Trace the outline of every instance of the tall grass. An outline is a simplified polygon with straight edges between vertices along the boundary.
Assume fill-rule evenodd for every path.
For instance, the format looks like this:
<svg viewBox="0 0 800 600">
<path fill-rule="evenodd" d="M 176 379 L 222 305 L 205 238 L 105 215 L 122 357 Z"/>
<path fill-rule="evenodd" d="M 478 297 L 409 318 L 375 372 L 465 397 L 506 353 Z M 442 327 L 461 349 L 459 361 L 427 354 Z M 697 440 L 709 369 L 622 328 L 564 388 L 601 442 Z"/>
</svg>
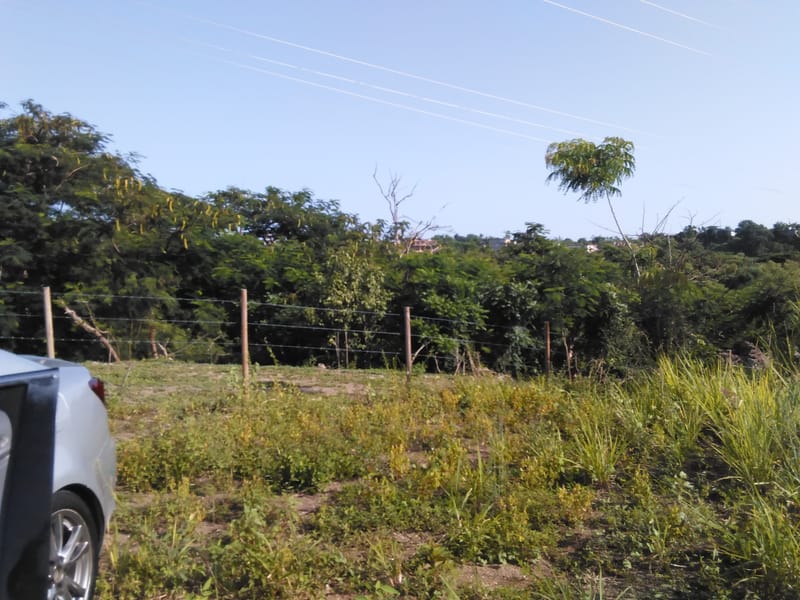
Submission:
<svg viewBox="0 0 800 600">
<path fill-rule="evenodd" d="M 626 439 L 619 434 L 614 414 L 601 399 L 596 398 L 597 402 L 587 403 L 579 413 L 577 426 L 572 434 L 572 444 L 568 446 L 571 457 L 571 462 L 578 468 L 588 474 L 592 481 L 604 487 L 609 486 L 618 464 L 626 449 Z"/>
<path fill-rule="evenodd" d="M 797 513 L 759 493 L 752 493 L 749 505 L 744 504 L 737 507 L 738 516 L 722 534 L 722 550 L 732 559 L 738 563 L 739 585 L 751 586 L 769 598 L 797 598 L 800 593 L 800 536 Z"/>
</svg>

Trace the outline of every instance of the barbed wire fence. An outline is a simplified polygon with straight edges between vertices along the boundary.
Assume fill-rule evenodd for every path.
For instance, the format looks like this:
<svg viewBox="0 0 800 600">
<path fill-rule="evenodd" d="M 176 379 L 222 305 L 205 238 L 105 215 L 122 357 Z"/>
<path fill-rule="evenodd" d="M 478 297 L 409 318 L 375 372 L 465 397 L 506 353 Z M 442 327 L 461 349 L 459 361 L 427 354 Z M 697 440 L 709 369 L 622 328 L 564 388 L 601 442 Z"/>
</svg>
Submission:
<svg viewBox="0 0 800 600">
<path fill-rule="evenodd" d="M 147 295 L 113 295 L 78 291 L 52 292 L 49 288 L 31 289 L 0 289 L 0 347 L 23 353 L 56 356 L 72 360 L 95 360 L 108 361 L 149 358 L 163 358 L 201 362 L 242 363 L 246 373 L 248 363 L 278 364 L 344 368 L 403 368 L 410 375 L 413 364 L 423 365 L 425 369 L 465 373 L 485 370 L 483 357 L 500 355 L 512 348 L 503 335 L 513 328 L 489 329 L 481 322 L 412 314 L 412 307 L 404 307 L 403 312 L 380 312 L 251 300 L 243 289 L 239 298 L 200 298 Z M 542 348 L 547 350 L 540 363 L 547 373 L 550 367 L 550 335 L 548 326 Z"/>
</svg>

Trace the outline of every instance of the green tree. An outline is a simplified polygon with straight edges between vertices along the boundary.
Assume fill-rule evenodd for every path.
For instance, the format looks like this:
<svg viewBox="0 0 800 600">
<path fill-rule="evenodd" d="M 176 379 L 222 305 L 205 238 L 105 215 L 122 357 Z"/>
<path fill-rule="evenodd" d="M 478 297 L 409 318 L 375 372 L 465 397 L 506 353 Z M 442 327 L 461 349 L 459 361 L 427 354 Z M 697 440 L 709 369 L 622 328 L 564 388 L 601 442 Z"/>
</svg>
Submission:
<svg viewBox="0 0 800 600">
<path fill-rule="evenodd" d="M 745 220 L 739 223 L 735 231 L 735 235 L 731 241 L 731 246 L 734 251 L 740 252 L 749 257 L 760 258 L 767 258 L 770 254 L 774 247 L 772 231 L 766 227 L 749 220 Z"/>
<path fill-rule="evenodd" d="M 410 306 L 413 317 L 414 343 L 418 352 L 427 357 L 428 365 L 438 371 L 443 369 L 458 372 L 479 367 L 480 337 L 486 332 L 487 312 L 485 301 L 487 291 L 504 278 L 495 259 L 480 249 L 461 249 L 447 237 L 437 238 L 441 246 L 437 252 L 411 252 L 399 258 L 390 272 L 396 312 L 401 312 L 403 306 Z"/>
<path fill-rule="evenodd" d="M 637 280 L 640 275 L 635 249 L 622 228 L 613 205 L 612 197 L 622 195 L 619 187 L 620 183 L 631 176 L 635 170 L 634 146 L 633 142 L 617 137 L 606 137 L 602 143 L 598 144 L 582 139 L 577 139 L 549 144 L 545 157 L 546 165 L 550 172 L 547 178 L 547 182 L 557 181 L 560 190 L 580 193 L 579 199 L 587 203 L 596 201 L 601 198 L 606 199 L 618 232 L 630 252 Z"/>
<path fill-rule="evenodd" d="M 324 320 L 341 329 L 343 335 L 344 357 L 344 367 L 350 368 L 350 349 L 356 347 L 364 350 L 368 343 L 374 336 L 376 326 L 385 315 L 390 295 L 385 283 L 385 273 L 380 263 L 372 254 L 368 245 L 351 242 L 332 249 L 319 275 L 320 283 L 325 291 L 322 299 L 326 308 Z M 334 344 L 338 356 L 341 345 L 338 330 L 330 341 Z"/>
<path fill-rule="evenodd" d="M 619 286 L 620 274 L 617 265 L 605 259 L 602 253 L 590 253 L 584 246 L 546 239 L 543 226 L 529 223 L 525 232 L 516 233 L 509 244 L 499 252 L 501 261 L 511 280 L 492 293 L 492 322 L 504 336 L 507 349 L 498 366 L 509 366 L 514 373 L 536 372 L 538 365 L 544 364 L 542 345 L 545 322 L 549 322 L 553 341 L 553 362 L 571 372 L 601 360 L 619 372 L 621 366 L 636 359 L 639 335 L 631 315 L 629 294 Z"/>
<path fill-rule="evenodd" d="M 186 260 L 189 248 L 214 238 L 225 219 L 217 208 L 195 198 L 166 192 L 136 170 L 134 157 L 125 157 L 106 151 L 108 137 L 87 123 L 68 114 L 54 115 L 32 101 L 25 101 L 20 112 L 0 120 L 0 278 L 4 287 L 49 285 L 60 296 L 56 305 L 71 309 L 93 322 L 93 327 L 125 346 L 122 356 L 152 355 L 152 348 L 169 346 L 164 339 L 157 343 L 159 335 L 188 340 L 193 336 L 188 328 L 169 325 L 168 320 L 190 322 L 195 309 L 176 300 L 191 261 Z M 40 338 L 40 319 L 20 319 L 21 326 L 29 329 L 17 332 L 19 337 Z M 74 339 L 74 328 L 68 319 L 56 321 L 56 337 Z M 25 316 L 32 311 L 41 315 L 41 307 L 29 302 L 18 302 L 14 312 Z M 85 344 L 76 345 L 76 359 L 96 355 L 82 353 L 93 346 Z M 100 309 L 110 318 L 103 320 Z"/>
</svg>

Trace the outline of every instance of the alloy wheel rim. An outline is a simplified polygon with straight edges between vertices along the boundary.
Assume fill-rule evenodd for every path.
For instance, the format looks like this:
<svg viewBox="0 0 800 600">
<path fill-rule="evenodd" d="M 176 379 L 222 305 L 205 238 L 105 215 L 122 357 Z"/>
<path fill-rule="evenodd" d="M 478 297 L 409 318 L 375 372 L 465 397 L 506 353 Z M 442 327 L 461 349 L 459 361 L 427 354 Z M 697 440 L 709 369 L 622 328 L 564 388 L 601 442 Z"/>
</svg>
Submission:
<svg viewBox="0 0 800 600">
<path fill-rule="evenodd" d="M 79 513 L 71 509 L 60 509 L 51 516 L 49 580 L 48 600 L 74 600 L 85 599 L 93 580 L 94 560 L 92 542 L 88 525 Z"/>
</svg>

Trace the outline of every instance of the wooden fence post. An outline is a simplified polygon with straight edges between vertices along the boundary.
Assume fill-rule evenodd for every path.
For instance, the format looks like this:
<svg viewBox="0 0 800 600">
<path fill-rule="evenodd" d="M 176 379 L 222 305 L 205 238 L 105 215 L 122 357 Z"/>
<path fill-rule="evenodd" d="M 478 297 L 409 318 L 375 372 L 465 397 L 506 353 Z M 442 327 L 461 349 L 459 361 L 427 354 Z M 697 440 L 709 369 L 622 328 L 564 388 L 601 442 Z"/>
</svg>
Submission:
<svg viewBox="0 0 800 600">
<path fill-rule="evenodd" d="M 44 314 L 46 339 L 47 357 L 51 358 L 55 358 L 54 332 L 53 321 L 51 297 L 50 287 L 46 285 L 43 289 L 43 296 Z"/>
<path fill-rule="evenodd" d="M 247 289 L 243 288 L 241 291 L 241 341 L 242 369 L 243 381 L 245 385 L 248 383 L 249 375 L 249 351 L 248 328 L 248 309 L 247 305 L 248 301 L 247 294 Z"/>
<path fill-rule="evenodd" d="M 545 320 L 545 373 L 549 378 L 551 371 L 551 341 L 550 322 Z"/>
<path fill-rule="evenodd" d="M 404 310 L 404 321 L 405 343 L 405 352 L 406 372 L 407 380 L 410 380 L 412 372 L 412 351 L 410 307 L 405 305 Z"/>
</svg>

